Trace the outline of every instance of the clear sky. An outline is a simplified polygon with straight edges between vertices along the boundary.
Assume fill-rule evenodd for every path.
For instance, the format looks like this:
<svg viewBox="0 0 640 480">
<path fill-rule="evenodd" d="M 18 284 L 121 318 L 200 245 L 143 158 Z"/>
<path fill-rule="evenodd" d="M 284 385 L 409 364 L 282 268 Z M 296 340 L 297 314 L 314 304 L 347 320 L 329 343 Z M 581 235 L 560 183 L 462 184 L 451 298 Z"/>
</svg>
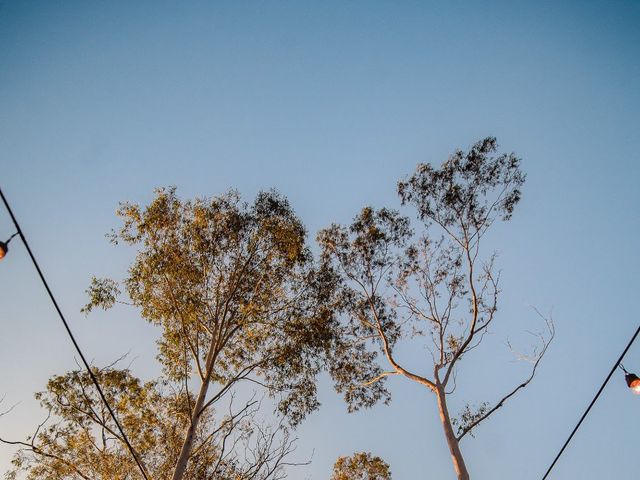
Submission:
<svg viewBox="0 0 640 480">
<path fill-rule="evenodd" d="M 0 4 L 0 181 L 84 349 L 96 363 L 107 363 L 129 350 L 135 373 L 147 378 L 156 372 L 152 328 L 124 309 L 85 318 L 79 314 L 90 275 L 120 276 L 132 253 L 109 245 L 103 235 L 118 223 L 113 213 L 120 200 L 148 201 L 154 187 L 175 184 L 181 196 L 211 195 L 236 187 L 249 199 L 261 188 L 275 187 L 287 195 L 313 236 L 331 222 L 347 222 L 364 204 L 397 206 L 394 183 L 421 162 L 441 163 L 454 148 L 465 147 L 487 135 L 496 135 L 503 149 L 519 153 L 528 176 L 524 197 L 511 222 L 497 227 L 491 241 L 499 251 L 504 283 L 500 315 L 484 351 L 462 366 L 454 411 L 464 401 L 492 401 L 524 375 L 523 366 L 510 362 L 505 339 L 527 345 L 522 331 L 538 325 L 529 305 L 553 312 L 558 335 L 533 384 L 461 444 L 474 479 L 539 479 L 640 321 L 638 310 L 640 217 L 639 213 L 640 3 L 636 1 L 495 2 L 359 1 L 327 2 L 159 2 L 21 1 Z M 326 380 L 321 385 L 322 408 L 299 429 L 301 458 L 315 451 L 312 465 L 293 472 L 291 478 L 325 480 L 337 455 L 368 449 L 388 460 L 397 480 L 454 478 L 432 397 L 417 387 L 394 378 L 392 404 L 350 416 Z M 22 247 L 17 240 L 0 267 L 0 392 L 7 406 L 19 402 L 13 413 L 0 419 L 3 436 L 25 437 L 43 416 L 32 396 L 53 375 L 75 367 L 74 353 Z M 616 375 L 556 468 L 556 479 L 637 478 L 640 398 L 629 394 L 621 375 Z M 640 342 L 628 354 L 626 367 L 640 372 Z M 0 238 L 13 232 L 7 215 L 0 210 Z M 0 445 L 0 472 L 6 468 L 12 451 Z"/>
</svg>

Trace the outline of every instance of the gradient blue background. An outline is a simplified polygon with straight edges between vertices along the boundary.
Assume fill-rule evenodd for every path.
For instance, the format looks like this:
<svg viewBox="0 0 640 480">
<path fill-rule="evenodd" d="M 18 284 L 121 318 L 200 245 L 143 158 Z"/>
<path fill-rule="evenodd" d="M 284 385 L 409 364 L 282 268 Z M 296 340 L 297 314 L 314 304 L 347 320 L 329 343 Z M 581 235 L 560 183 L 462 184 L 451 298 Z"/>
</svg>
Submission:
<svg viewBox="0 0 640 480">
<path fill-rule="evenodd" d="M 275 187 L 287 195 L 308 226 L 310 237 L 332 221 L 347 222 L 363 204 L 396 206 L 395 181 L 413 170 L 417 162 L 441 162 L 453 149 L 495 134 L 504 150 L 521 154 L 528 179 L 522 202 L 511 223 L 497 226 L 489 242 L 500 251 L 504 290 L 498 322 L 484 349 L 462 366 L 454 411 L 465 401 L 492 401 L 524 375 L 524 366 L 511 362 L 505 339 L 525 347 L 530 342 L 523 330 L 540 326 L 529 305 L 554 313 L 558 335 L 534 383 L 461 444 L 474 479 L 539 479 L 638 324 L 639 220 L 640 3 L 636 1 L 576 2 L 371 2 L 95 2 L 13 1 L 0 5 L 0 181 L 84 349 L 97 364 L 107 363 L 129 350 L 135 373 L 147 378 L 157 373 L 152 339 L 157 333 L 125 308 L 85 318 L 78 313 L 91 274 L 121 276 L 133 252 L 111 247 L 102 235 L 118 224 L 113 212 L 120 200 L 148 201 L 155 186 L 177 184 L 181 196 L 211 195 L 235 186 L 249 199 L 261 188 Z M 326 378 L 321 385 L 322 408 L 300 428 L 300 460 L 315 451 L 312 465 L 291 472 L 291 478 L 327 479 L 336 456 L 369 449 L 390 462 L 396 480 L 454 478 L 432 397 L 418 387 L 393 378 L 393 404 L 350 416 Z M 0 421 L 1 436 L 25 437 L 44 415 L 32 398 L 50 376 L 75 367 L 73 351 L 18 240 L 0 267 L 0 396 L 17 407 Z M 616 375 L 556 468 L 555 479 L 637 479 L 640 398 L 629 394 L 621 375 Z M 429 359 L 425 351 L 406 349 L 403 358 L 417 368 Z M 625 363 L 629 369 L 640 371 L 640 344 L 633 347 Z M 0 237 L 13 232 L 8 216 L 0 211 Z M 7 466 L 13 450 L 0 445 L 0 472 Z"/>
</svg>

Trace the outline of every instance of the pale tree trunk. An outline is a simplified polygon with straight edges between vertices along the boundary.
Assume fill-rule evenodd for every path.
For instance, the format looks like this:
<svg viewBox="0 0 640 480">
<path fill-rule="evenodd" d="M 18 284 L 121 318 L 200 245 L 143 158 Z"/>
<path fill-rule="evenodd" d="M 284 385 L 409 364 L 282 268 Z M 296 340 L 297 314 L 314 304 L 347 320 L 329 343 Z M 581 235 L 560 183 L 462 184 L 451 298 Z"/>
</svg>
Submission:
<svg viewBox="0 0 640 480">
<path fill-rule="evenodd" d="M 202 415 L 202 410 L 207 394 L 215 358 L 215 350 L 216 342 L 212 341 L 207 357 L 205 367 L 205 377 L 202 383 L 194 406 L 192 412 L 191 422 L 184 439 L 182 448 L 179 456 L 172 476 L 172 480 L 182 480 L 193 448 L 193 443 L 196 430 Z"/>
<path fill-rule="evenodd" d="M 457 476 L 458 480 L 469 480 L 469 475 L 459 445 L 458 441 L 452 427 L 450 418 L 446 402 L 446 394 L 442 385 L 437 385 L 436 390 L 436 394 L 438 402 L 438 407 L 440 419 L 443 426 L 445 436 L 450 452 L 454 469 Z"/>
</svg>

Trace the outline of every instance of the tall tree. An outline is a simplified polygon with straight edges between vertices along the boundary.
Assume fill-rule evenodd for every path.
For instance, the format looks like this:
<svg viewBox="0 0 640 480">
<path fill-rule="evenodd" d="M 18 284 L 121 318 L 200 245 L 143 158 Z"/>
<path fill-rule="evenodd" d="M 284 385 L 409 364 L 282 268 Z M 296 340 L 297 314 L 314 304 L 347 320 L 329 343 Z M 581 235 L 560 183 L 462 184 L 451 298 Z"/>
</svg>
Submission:
<svg viewBox="0 0 640 480">
<path fill-rule="evenodd" d="M 331 317 L 322 307 L 320 285 L 306 241 L 305 228 L 285 198 L 273 191 L 259 193 L 252 205 L 242 201 L 235 191 L 214 198 L 182 201 L 175 195 L 175 189 L 162 189 L 146 208 L 127 203 L 122 205 L 118 212 L 125 222 L 121 230 L 113 235 L 114 242 L 122 241 L 139 249 L 124 284 L 129 298 L 147 321 L 163 327 L 158 356 L 169 379 L 185 381 L 191 372 L 196 373 L 200 383 L 172 480 L 182 479 L 193 448 L 194 437 L 203 414 L 241 381 L 250 381 L 265 387 L 270 395 L 279 397 L 279 410 L 294 426 L 309 412 L 317 408 L 315 376 L 323 366 L 321 358 L 329 342 Z M 106 307 L 114 303 L 117 286 L 96 280 L 90 308 L 100 305 Z M 218 388 L 213 392 L 209 391 L 212 384 Z"/>
<path fill-rule="evenodd" d="M 332 372 L 337 390 L 343 393 L 350 410 L 369 407 L 382 400 L 388 402 L 391 394 L 387 386 L 388 377 L 399 376 L 422 385 L 435 395 L 439 415 L 456 474 L 459 479 L 469 479 L 469 474 L 460 447 L 460 441 L 519 391 L 530 383 L 554 333 L 553 324 L 546 320 L 547 332 L 539 335 L 541 344 L 528 358 L 531 362 L 531 375 L 492 404 L 483 403 L 475 410 L 468 404 L 457 417 L 450 414 L 447 399 L 454 389 L 458 367 L 480 343 L 496 315 L 499 295 L 499 276 L 494 267 L 495 254 L 486 255 L 481 248 L 483 237 L 496 220 L 509 220 L 520 198 L 525 176 L 520 170 L 520 159 L 513 154 L 497 154 L 497 139 L 490 137 L 476 143 L 468 152 L 456 151 L 438 168 L 420 163 L 413 175 L 398 184 L 398 192 L 403 205 L 412 206 L 417 212 L 419 231 L 414 233 L 410 219 L 393 210 L 365 207 L 349 226 L 333 225 L 319 233 L 318 240 L 321 247 L 323 268 L 336 276 L 339 284 L 336 305 L 342 316 L 340 348 L 336 349 Z M 396 345 L 426 336 L 432 359 L 432 367 L 425 370 L 422 362 L 411 367 L 397 356 Z"/>
</svg>

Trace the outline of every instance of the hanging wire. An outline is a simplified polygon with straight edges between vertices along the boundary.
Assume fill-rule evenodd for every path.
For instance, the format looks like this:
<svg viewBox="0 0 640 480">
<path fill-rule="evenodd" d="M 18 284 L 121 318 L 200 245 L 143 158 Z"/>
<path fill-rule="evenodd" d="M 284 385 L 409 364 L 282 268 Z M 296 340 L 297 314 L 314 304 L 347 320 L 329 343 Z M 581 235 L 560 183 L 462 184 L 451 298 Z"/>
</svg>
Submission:
<svg viewBox="0 0 640 480">
<path fill-rule="evenodd" d="M 548 479 L 547 478 L 582 423 L 604 389 L 608 382 L 615 372 L 617 368 L 621 368 L 626 373 L 628 373 L 621 362 L 640 332 L 640 326 L 639 326 L 624 350 L 615 363 L 598 391 L 576 425 L 561 449 L 542 478 L 542 480 Z"/>
<path fill-rule="evenodd" d="M 0 196 L 13 222 L 17 232 L 10 237 L 9 241 L 17 235 L 19 235 L 51 300 L 67 332 L 89 375 L 109 413 L 116 425 L 126 445 L 137 465 L 145 480 L 150 480 L 140 460 L 119 422 L 102 389 L 96 377 L 92 371 L 73 334 L 43 274 L 35 257 L 30 248 L 26 238 L 5 196 L 0 187 Z"/>
<path fill-rule="evenodd" d="M 20 233 L 18 232 L 15 233 L 9 237 L 9 239 L 4 242 L 6 246 L 7 245 L 8 245 L 14 237 L 15 237 Z"/>
</svg>

